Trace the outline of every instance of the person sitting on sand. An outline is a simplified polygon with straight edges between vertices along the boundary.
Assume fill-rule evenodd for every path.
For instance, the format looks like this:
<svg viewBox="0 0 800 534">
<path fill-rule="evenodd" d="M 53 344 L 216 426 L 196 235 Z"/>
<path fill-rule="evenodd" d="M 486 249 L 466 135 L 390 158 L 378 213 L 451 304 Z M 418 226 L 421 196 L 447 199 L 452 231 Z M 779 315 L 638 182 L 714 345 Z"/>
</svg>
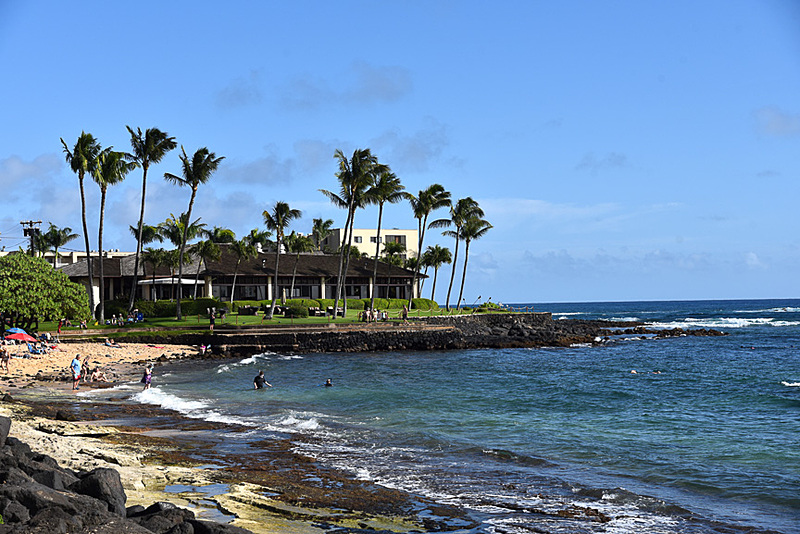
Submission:
<svg viewBox="0 0 800 534">
<path fill-rule="evenodd" d="M 106 338 L 105 341 L 105 346 L 106 346 L 114 348 L 121 348 L 121 346 L 112 339 Z"/>
<path fill-rule="evenodd" d="M 105 372 L 103 371 L 98 367 L 92 372 L 91 377 L 91 381 L 97 381 L 108 382 L 110 381 L 107 376 Z"/>
<path fill-rule="evenodd" d="M 264 371 L 261 369 L 254 379 L 254 389 L 261 389 L 266 386 L 271 387 L 273 386 L 267 382 L 264 376 Z"/>
</svg>

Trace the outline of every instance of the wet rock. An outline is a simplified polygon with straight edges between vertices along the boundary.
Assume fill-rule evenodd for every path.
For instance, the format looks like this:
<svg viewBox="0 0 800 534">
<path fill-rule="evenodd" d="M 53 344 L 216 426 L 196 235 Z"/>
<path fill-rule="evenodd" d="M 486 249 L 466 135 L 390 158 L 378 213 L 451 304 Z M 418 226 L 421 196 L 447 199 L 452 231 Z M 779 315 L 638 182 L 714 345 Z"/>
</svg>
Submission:
<svg viewBox="0 0 800 534">
<path fill-rule="evenodd" d="M 78 493 L 91 496 L 104 502 L 108 505 L 108 510 L 114 513 L 124 517 L 126 513 L 125 503 L 127 498 L 122 485 L 119 473 L 113 469 L 103 468 L 96 468 L 84 476 L 78 481 L 70 485 L 69 489 Z"/>
</svg>

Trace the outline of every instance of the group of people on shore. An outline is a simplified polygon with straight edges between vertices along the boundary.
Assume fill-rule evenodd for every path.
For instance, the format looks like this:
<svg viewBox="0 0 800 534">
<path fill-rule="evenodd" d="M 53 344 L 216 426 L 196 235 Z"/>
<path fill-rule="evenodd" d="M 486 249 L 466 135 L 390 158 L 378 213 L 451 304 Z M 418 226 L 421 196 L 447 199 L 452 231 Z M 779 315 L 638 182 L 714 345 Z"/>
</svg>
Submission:
<svg viewBox="0 0 800 534">
<path fill-rule="evenodd" d="M 386 310 L 379 310 L 369 309 L 359 313 L 359 322 L 381 322 L 389 320 L 389 312 Z M 402 310 L 398 313 L 398 317 L 402 319 L 406 325 L 408 322 L 408 308 L 404 305 Z"/>
<path fill-rule="evenodd" d="M 89 356 L 86 356 L 82 363 L 80 359 L 80 354 L 76 354 L 69 366 L 72 376 L 72 390 L 79 390 L 81 379 L 84 383 L 89 382 L 109 382 L 111 381 L 106 372 L 102 370 L 99 366 L 90 371 L 90 365 Z"/>
</svg>

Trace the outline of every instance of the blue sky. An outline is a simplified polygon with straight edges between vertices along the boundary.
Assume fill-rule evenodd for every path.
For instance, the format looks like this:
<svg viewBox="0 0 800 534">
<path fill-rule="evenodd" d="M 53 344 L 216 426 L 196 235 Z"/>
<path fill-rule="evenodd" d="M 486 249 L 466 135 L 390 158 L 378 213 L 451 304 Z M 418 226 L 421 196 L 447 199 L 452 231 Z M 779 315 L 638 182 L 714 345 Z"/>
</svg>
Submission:
<svg viewBox="0 0 800 534">
<path fill-rule="evenodd" d="M 78 180 L 64 162 L 59 137 L 72 144 L 83 129 L 108 146 L 128 150 L 127 126 L 164 129 L 191 153 L 203 146 L 226 158 L 210 183 L 199 190 L 194 212 L 208 225 L 228 226 L 240 236 L 263 224 L 261 213 L 280 199 L 302 210 L 305 217 L 292 228 L 307 233 L 315 217 L 332 218 L 342 226 L 345 214 L 331 206 L 317 189 L 336 189 L 334 151 L 369 147 L 414 192 L 439 182 L 457 198 L 473 196 L 495 228 L 471 246 L 465 299 L 521 302 L 800 297 L 800 247 L 796 206 L 800 191 L 800 3 L 788 0 L 741 1 L 387 2 L 35 2 L 0 0 L 0 100 L 3 104 L 0 149 L 0 244 L 13 249 L 24 243 L 20 220 L 37 219 L 81 232 Z M 138 170 L 109 190 L 104 241 L 109 247 L 132 251 L 135 244 L 127 229 L 138 217 L 141 174 Z M 146 222 L 154 224 L 187 208 L 189 193 L 161 180 L 164 172 L 180 173 L 176 150 L 149 174 Z M 384 227 L 416 227 L 407 203 L 386 208 Z M 90 234 L 95 244 L 100 191 L 88 183 Z M 375 227 L 377 209 L 359 211 L 356 227 Z M 425 244 L 454 245 L 436 232 L 430 232 Z M 438 283 L 436 298 L 443 302 L 447 283 Z M 81 239 L 67 246 L 82 250 Z M 450 277 L 445 265 L 439 280 Z"/>
</svg>

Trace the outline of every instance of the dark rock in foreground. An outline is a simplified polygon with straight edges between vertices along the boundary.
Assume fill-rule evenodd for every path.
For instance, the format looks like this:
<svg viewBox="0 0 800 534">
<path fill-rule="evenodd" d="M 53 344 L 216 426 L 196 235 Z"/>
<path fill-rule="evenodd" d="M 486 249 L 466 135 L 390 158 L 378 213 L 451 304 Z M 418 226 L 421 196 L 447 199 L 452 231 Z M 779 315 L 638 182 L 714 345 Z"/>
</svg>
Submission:
<svg viewBox="0 0 800 534">
<path fill-rule="evenodd" d="M 0 417 L 0 473 L 0 513 L 4 522 L 0 526 L 0 534 L 53 534 L 57 533 L 80 534 L 245 534 L 250 532 L 242 528 L 196 519 L 193 512 L 178 508 L 168 503 L 156 503 L 148 508 L 138 507 L 125 508 L 126 497 L 118 473 L 112 469 L 99 468 L 88 472 L 77 472 L 60 467 L 53 458 L 32 451 L 28 445 L 8 435 L 11 423 L 10 418 Z"/>
</svg>

